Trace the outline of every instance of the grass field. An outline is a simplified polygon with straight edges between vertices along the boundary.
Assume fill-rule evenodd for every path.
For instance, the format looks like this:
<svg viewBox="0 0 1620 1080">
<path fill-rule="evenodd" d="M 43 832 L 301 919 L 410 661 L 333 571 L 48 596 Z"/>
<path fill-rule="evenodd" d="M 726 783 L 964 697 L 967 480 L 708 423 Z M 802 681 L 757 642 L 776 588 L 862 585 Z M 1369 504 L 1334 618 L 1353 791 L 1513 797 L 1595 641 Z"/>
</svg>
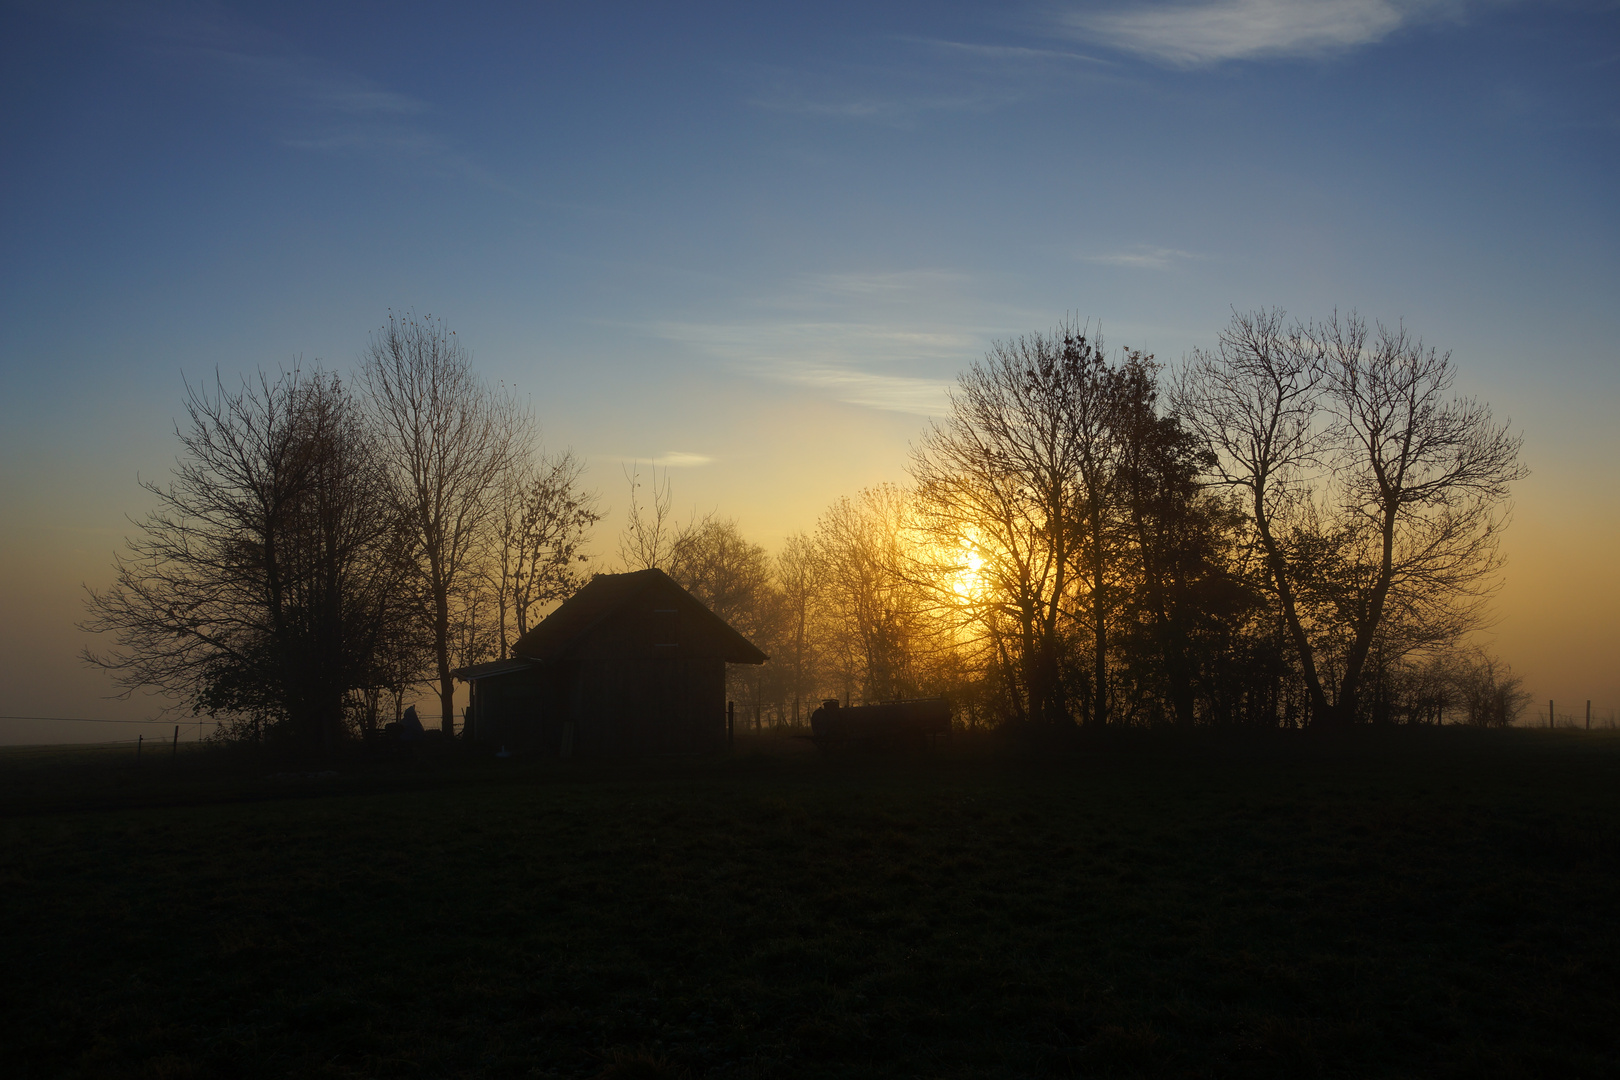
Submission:
<svg viewBox="0 0 1620 1080">
<path fill-rule="evenodd" d="M 1603 734 L 1428 729 L 1234 741 L 1146 739 L 1052 753 L 963 747 L 918 760 L 824 760 L 784 740 L 744 745 L 726 759 L 607 763 L 429 760 L 356 768 L 311 781 L 266 778 L 264 765 L 200 751 L 133 763 L 131 750 L 0 752 L 0 1065 L 7 1077 L 562 1076 L 818 1077 L 1137 1076 L 1620 1076 L 1620 738 Z"/>
</svg>

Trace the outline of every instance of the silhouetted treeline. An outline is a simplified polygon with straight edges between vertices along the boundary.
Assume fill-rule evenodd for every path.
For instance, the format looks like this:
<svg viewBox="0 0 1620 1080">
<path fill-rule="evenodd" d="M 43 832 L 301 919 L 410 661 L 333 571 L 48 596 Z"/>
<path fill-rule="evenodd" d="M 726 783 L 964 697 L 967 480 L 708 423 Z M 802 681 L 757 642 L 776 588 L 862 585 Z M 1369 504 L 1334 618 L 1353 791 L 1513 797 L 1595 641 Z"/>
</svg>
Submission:
<svg viewBox="0 0 1620 1080">
<path fill-rule="evenodd" d="M 1338 726 L 1362 721 L 1512 723 L 1526 697 L 1505 664 L 1466 645 L 1496 582 L 1507 485 L 1522 476 L 1518 442 L 1480 403 L 1454 396 L 1451 360 L 1406 333 L 1344 317 L 1306 324 L 1261 312 L 1236 316 L 1215 342 L 1172 373 L 1140 351 L 1114 352 L 1073 325 L 1000 343 L 959 377 L 947 412 L 913 444 L 907 485 L 882 485 L 840 499 L 773 555 L 716 514 L 680 525 L 672 518 L 668 474 L 630 472 L 630 509 L 618 552 L 625 569 L 660 566 L 773 657 L 767 666 L 733 672 L 731 692 L 747 721 L 802 723 L 822 697 L 867 702 L 946 694 L 967 724 Z M 511 396 L 480 381 L 454 335 L 432 319 L 392 316 L 367 347 L 354 385 L 322 370 L 189 390 L 172 482 L 144 485 L 158 503 L 117 563 L 115 584 L 89 596 L 86 629 L 112 635 L 114 647 L 85 655 L 129 689 L 156 689 L 236 730 L 315 751 L 396 718 L 414 688 L 432 688 L 446 733 L 452 729 L 455 669 L 508 655 L 515 640 L 583 581 L 598 503 L 580 484 L 583 462 L 537 450 L 532 420 Z"/>
<path fill-rule="evenodd" d="M 774 561 L 726 520 L 706 520 L 669 535 L 664 563 L 673 575 L 748 631 L 774 659 L 733 686 L 737 698 L 769 719 L 800 720 L 821 696 L 870 701 L 948 693 L 969 723 L 1293 726 L 1374 722 L 1509 724 L 1525 704 L 1518 680 L 1501 662 L 1467 645 L 1495 583 L 1507 485 L 1522 476 L 1517 440 L 1479 403 L 1452 395 L 1453 364 L 1402 330 L 1368 325 L 1354 316 L 1306 324 L 1263 312 L 1236 316 L 1210 352 L 1199 352 L 1170 378 L 1152 357 L 1127 349 L 1112 356 L 1074 325 L 1001 343 L 959 378 L 948 413 L 914 444 L 908 485 L 866 489 L 827 508 L 811 532 L 790 538 Z"/>
<path fill-rule="evenodd" d="M 580 465 L 570 456 L 538 453 L 531 419 L 512 398 L 480 381 L 454 335 L 433 319 L 392 315 L 364 352 L 357 386 L 324 371 L 260 375 L 238 387 L 187 388 L 185 422 L 176 429 L 182 449 L 170 484 L 144 483 L 157 504 L 116 562 L 114 584 L 88 595 L 86 629 L 111 636 L 112 647 L 84 654 L 126 688 L 163 692 L 193 712 L 221 719 L 229 733 L 279 741 L 304 754 L 329 750 L 338 740 L 398 718 L 405 698 L 424 685 L 439 693 L 442 730 L 453 726 L 454 669 L 502 654 L 540 609 L 572 592 L 582 580 L 584 540 L 598 517 L 593 495 L 579 488 Z"/>
</svg>

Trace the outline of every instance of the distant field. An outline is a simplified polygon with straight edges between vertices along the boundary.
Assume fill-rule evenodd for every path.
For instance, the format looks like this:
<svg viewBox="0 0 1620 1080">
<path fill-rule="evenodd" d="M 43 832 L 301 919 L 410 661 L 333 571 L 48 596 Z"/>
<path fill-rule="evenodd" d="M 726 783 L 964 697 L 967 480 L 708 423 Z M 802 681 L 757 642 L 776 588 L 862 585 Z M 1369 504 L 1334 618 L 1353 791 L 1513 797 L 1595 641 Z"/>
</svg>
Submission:
<svg viewBox="0 0 1620 1080">
<path fill-rule="evenodd" d="M 725 759 L 608 764 L 427 760 L 349 769 L 310 783 L 265 778 L 273 766 L 196 751 L 134 763 L 130 750 L 0 751 L 0 1066 L 8 1077 L 419 1077 L 1620 1076 L 1620 739 L 1610 733 L 1432 730 L 1360 731 L 1344 737 L 1136 742 L 1052 753 L 956 749 L 922 760 L 823 760 L 798 745 L 764 739 Z"/>
</svg>

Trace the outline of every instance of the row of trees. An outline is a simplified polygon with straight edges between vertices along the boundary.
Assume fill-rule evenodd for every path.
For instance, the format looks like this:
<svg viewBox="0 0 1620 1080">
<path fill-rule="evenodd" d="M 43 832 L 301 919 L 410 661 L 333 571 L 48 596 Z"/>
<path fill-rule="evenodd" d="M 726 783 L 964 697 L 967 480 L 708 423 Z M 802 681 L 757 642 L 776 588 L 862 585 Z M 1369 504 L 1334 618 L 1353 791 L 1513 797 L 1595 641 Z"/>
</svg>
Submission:
<svg viewBox="0 0 1620 1080">
<path fill-rule="evenodd" d="M 452 731 L 455 668 L 503 652 L 545 606 L 576 589 L 584 568 L 583 543 L 599 516 L 593 496 L 579 487 L 581 464 L 571 456 L 539 453 L 532 421 L 512 395 L 482 383 L 453 333 L 431 318 L 392 314 L 368 344 L 354 385 L 327 371 L 262 374 L 237 388 L 188 386 L 178 437 L 182 450 L 169 483 L 143 482 L 156 504 L 116 562 L 113 585 L 88 593 L 85 629 L 111 637 L 114 645 L 84 653 L 128 691 L 153 690 L 236 727 L 276 733 L 306 752 L 328 749 L 347 732 L 373 730 L 385 715 L 394 719 L 412 689 L 428 685 L 439 696 L 442 729 Z"/>
<path fill-rule="evenodd" d="M 1367 720 L 1510 722 L 1525 702 L 1517 680 L 1497 660 L 1466 647 L 1496 583 L 1508 485 L 1523 476 L 1518 439 L 1480 403 L 1453 395 L 1454 364 L 1401 329 L 1370 325 L 1355 316 L 1305 323 L 1264 312 L 1235 315 L 1212 351 L 1199 351 L 1168 379 L 1152 357 L 1127 349 L 1112 357 L 1079 326 L 1001 343 L 959 378 L 948 413 L 914 445 L 908 486 L 874 488 L 830 506 L 811 533 L 790 538 L 773 562 L 726 521 L 708 519 L 671 532 L 657 502 L 633 509 L 629 540 L 660 533 L 671 574 L 748 631 L 775 658 L 767 671 L 744 676 L 737 695 L 786 718 L 820 695 L 876 700 L 944 691 L 984 723 L 1342 725 Z"/>
<path fill-rule="evenodd" d="M 630 506 L 618 553 L 623 569 L 660 566 L 774 657 L 765 668 L 734 671 L 733 697 L 780 720 L 799 720 L 819 697 L 872 701 L 947 692 L 973 723 L 1339 725 L 1370 720 L 1509 722 L 1524 703 L 1516 680 L 1498 661 L 1464 647 L 1496 582 L 1508 486 L 1522 476 L 1518 440 L 1478 402 L 1454 396 L 1451 358 L 1394 329 L 1336 316 L 1311 324 L 1263 312 L 1235 315 L 1216 343 L 1168 375 L 1153 357 L 1128 349 L 1112 354 L 1078 325 L 1000 343 L 960 376 L 947 413 L 913 445 L 908 484 L 880 486 L 837 501 L 772 555 L 719 515 L 675 522 L 668 474 L 629 472 Z M 144 485 L 158 503 L 117 563 L 114 585 L 89 595 L 87 629 L 112 635 L 114 647 L 86 655 L 126 686 L 166 691 L 199 712 L 283 732 L 305 747 L 328 746 L 347 730 L 371 730 L 417 687 L 431 687 L 451 731 L 456 667 L 500 656 L 583 577 L 599 508 L 576 457 L 538 452 L 532 421 L 511 395 L 479 381 L 465 352 L 441 322 L 395 315 L 372 337 L 352 385 L 325 371 L 262 376 L 234 390 L 189 388 L 172 481 Z"/>
</svg>

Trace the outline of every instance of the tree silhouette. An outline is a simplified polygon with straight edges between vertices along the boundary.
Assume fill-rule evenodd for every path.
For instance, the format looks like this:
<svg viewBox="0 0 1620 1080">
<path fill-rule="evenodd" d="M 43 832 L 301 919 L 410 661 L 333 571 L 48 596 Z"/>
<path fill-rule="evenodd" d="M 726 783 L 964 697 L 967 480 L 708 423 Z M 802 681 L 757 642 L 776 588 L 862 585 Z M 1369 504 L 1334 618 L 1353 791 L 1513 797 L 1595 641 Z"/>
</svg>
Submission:
<svg viewBox="0 0 1620 1080">
<path fill-rule="evenodd" d="M 1368 660 L 1376 648 L 1397 652 L 1444 646 L 1477 624 L 1484 602 L 1494 584 L 1508 485 L 1527 474 L 1518 459 L 1520 441 L 1480 403 L 1450 395 L 1456 374 L 1449 355 L 1425 346 L 1402 328 L 1370 327 L 1357 316 L 1288 325 L 1281 311 L 1235 314 L 1213 353 L 1196 353 L 1178 384 L 1177 407 L 1213 449 L 1215 480 L 1242 492 L 1318 722 L 1344 724 L 1358 719 Z"/>
<path fill-rule="evenodd" d="M 411 532 L 416 548 L 424 608 L 422 615 L 433 644 L 443 732 L 454 733 L 453 631 L 461 609 L 471 602 L 497 504 L 501 478 L 508 473 L 523 444 L 524 420 L 510 397 L 492 391 L 474 374 L 468 354 L 440 320 L 391 314 L 362 355 L 361 375 L 373 424 L 380 434 L 393 489 L 399 493 L 398 513 Z"/>
<path fill-rule="evenodd" d="M 329 750 L 342 733 L 349 694 L 388 685 L 408 659 L 397 647 L 408 608 L 411 545 L 392 512 L 392 494 L 376 441 L 365 427 L 359 406 L 335 375 L 295 371 L 272 378 L 262 375 L 237 390 L 186 388 L 186 424 L 175 429 L 183 449 L 170 484 L 143 483 L 159 502 L 116 563 L 116 581 L 107 591 L 89 591 L 85 629 L 114 637 L 114 649 L 84 652 L 86 660 L 110 671 L 127 693 L 141 686 L 161 689 L 200 713 L 248 718 L 287 731 L 303 753 Z"/>
</svg>

